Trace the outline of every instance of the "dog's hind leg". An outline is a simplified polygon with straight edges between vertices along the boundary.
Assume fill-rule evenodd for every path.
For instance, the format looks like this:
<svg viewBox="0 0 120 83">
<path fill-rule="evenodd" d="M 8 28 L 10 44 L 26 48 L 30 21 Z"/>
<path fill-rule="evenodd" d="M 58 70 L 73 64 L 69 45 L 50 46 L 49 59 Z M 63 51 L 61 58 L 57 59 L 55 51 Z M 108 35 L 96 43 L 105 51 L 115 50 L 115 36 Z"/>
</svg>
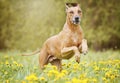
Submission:
<svg viewBox="0 0 120 83">
<path fill-rule="evenodd" d="M 50 62 L 51 64 L 56 66 L 59 71 L 63 70 L 62 69 L 62 64 L 60 59 L 56 59 Z"/>
<path fill-rule="evenodd" d="M 40 68 L 43 69 L 44 69 L 44 66 L 48 64 L 48 54 L 44 48 L 43 51 L 42 49 L 40 53 L 39 60 Z"/>
</svg>

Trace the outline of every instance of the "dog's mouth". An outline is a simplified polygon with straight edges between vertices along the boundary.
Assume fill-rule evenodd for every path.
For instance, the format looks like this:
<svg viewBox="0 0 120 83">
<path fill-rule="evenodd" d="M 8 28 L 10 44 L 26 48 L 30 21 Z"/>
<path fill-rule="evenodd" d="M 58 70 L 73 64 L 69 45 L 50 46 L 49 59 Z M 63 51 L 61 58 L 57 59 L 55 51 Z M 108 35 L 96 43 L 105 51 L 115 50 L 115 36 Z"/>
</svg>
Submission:
<svg viewBox="0 0 120 83">
<path fill-rule="evenodd" d="M 72 23 L 76 25 L 80 24 L 80 23 L 79 19 L 78 21 L 74 21 L 73 19 Z"/>
<path fill-rule="evenodd" d="M 78 19 L 74 19 L 73 18 L 72 23 L 76 25 L 80 24 L 80 21 L 82 20 Z"/>
</svg>

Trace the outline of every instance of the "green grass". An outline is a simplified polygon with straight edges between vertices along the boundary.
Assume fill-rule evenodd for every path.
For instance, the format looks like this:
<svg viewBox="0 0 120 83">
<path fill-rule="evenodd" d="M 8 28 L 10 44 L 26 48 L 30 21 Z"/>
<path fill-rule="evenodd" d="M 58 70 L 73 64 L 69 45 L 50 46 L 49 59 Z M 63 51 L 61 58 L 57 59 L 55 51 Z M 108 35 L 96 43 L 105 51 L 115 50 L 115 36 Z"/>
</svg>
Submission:
<svg viewBox="0 0 120 83">
<path fill-rule="evenodd" d="M 109 50 L 109 51 L 100 52 L 88 51 L 90 52 L 86 55 L 81 55 L 81 63 L 79 64 L 76 63 L 74 59 L 74 56 L 72 59 L 68 60 L 63 60 L 63 70 L 62 72 L 58 72 L 56 69 L 56 67 L 50 65 L 46 66 L 46 69 L 42 71 L 40 70 L 38 62 L 39 58 L 38 60 L 39 55 L 29 56 L 20 56 L 21 53 L 18 51 L 12 51 L 0 52 L 0 83 L 30 83 L 28 82 L 35 83 L 81 83 L 79 82 L 86 83 L 102 83 L 106 82 L 115 83 L 120 83 L 120 51 L 113 51 Z"/>
</svg>

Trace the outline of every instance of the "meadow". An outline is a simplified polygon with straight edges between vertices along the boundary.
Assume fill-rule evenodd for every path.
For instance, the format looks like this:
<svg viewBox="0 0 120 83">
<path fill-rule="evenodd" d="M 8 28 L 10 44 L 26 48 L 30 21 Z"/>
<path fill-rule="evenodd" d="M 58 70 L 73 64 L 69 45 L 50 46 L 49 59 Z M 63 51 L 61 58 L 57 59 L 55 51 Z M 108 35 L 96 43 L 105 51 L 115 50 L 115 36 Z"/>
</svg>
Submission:
<svg viewBox="0 0 120 83">
<path fill-rule="evenodd" d="M 14 51 L 0 52 L 0 83 L 120 83 L 120 51 L 112 51 L 112 50 L 101 52 L 95 52 L 91 50 L 87 55 L 81 55 L 81 61 L 79 65 L 76 61 L 75 63 L 74 57 L 69 60 L 63 60 L 62 66 L 63 68 L 64 69 L 60 72 L 58 72 L 56 67 L 49 64 L 44 67 L 46 67 L 45 70 L 41 71 L 39 67 L 38 60 L 39 55 L 31 56 L 20 56 L 21 54 L 22 53 L 18 51 Z"/>
<path fill-rule="evenodd" d="M 0 0 L 0 83 L 120 83 L 120 5 L 120 0 Z M 28 50 L 34 50 L 39 47 L 40 49 L 44 42 L 50 37 L 57 34 L 61 31 L 66 20 L 66 10 L 65 3 L 78 3 L 82 10 L 82 19 L 80 25 L 83 28 L 84 38 L 88 40 L 88 45 L 89 49 L 94 49 L 89 51 L 87 55 L 81 55 L 81 61 L 79 64 L 76 62 L 74 57 L 69 60 L 63 60 L 62 66 L 63 70 L 60 72 L 58 72 L 56 67 L 49 64 L 45 66 L 45 70 L 41 71 L 39 67 L 38 54 L 33 56 L 21 56 L 21 52 L 25 52 Z M 110 49 L 106 51 L 105 49 Z M 101 52 L 100 50 L 105 50 Z"/>
</svg>

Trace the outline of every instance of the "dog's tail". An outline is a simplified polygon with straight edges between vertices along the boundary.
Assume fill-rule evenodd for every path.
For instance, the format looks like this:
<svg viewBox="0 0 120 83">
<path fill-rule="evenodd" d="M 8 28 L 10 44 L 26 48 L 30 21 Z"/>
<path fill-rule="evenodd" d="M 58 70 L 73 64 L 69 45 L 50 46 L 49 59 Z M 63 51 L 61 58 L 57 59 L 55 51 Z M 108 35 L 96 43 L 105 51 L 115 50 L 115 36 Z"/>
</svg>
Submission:
<svg viewBox="0 0 120 83">
<path fill-rule="evenodd" d="M 31 53 L 23 53 L 22 56 L 29 56 L 34 55 L 38 53 L 40 53 L 40 49 L 37 49 L 37 50 Z"/>
</svg>

